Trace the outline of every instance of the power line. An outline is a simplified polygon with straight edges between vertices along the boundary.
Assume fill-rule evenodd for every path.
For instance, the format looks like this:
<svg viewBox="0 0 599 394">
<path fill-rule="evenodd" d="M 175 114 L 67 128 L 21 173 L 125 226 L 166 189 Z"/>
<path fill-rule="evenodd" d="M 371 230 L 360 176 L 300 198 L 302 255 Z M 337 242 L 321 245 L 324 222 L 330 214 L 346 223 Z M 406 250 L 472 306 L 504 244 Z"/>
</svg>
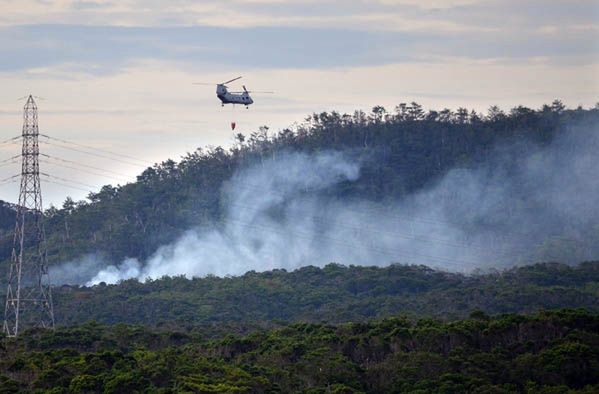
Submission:
<svg viewBox="0 0 599 394">
<path fill-rule="evenodd" d="M 40 161 L 43 163 L 58 166 L 76 171 L 87 174 L 92 175 L 103 177 L 117 182 L 126 182 L 126 181 L 122 179 L 118 179 L 112 176 L 108 175 L 81 169 L 76 167 L 70 166 L 67 165 L 54 162 L 44 161 Z"/>
<path fill-rule="evenodd" d="M 119 159 L 105 155 L 94 152 L 90 152 L 56 143 L 47 141 L 40 141 L 40 143 L 46 144 L 77 152 L 94 156 L 99 157 L 104 159 L 108 159 L 112 161 L 116 161 L 122 163 L 133 166 L 146 168 L 148 166 L 144 165 L 135 163 Z"/>
<path fill-rule="evenodd" d="M 2 164 L 0 164 L 0 167 L 3 167 L 15 164 L 16 164 L 20 163 L 16 160 L 14 160 L 10 162 L 5 162 Z"/>
<path fill-rule="evenodd" d="M 50 159 L 67 163 L 76 164 L 77 166 L 89 168 L 95 170 L 104 172 L 123 177 L 128 178 L 131 176 L 125 174 L 102 168 L 93 166 L 75 161 L 61 158 L 52 156 L 45 154 L 40 154 L 43 156 Z"/>
<path fill-rule="evenodd" d="M 0 185 L 3 185 L 17 182 L 18 180 L 17 178 L 13 178 L 15 179 L 4 181 L 0 181 Z"/>
<path fill-rule="evenodd" d="M 45 173 L 41 173 L 39 174 L 49 178 L 53 178 L 63 182 L 67 182 L 71 183 L 76 184 L 90 188 L 95 188 L 95 186 L 80 182 L 71 180 L 64 178 L 51 175 Z"/>
<path fill-rule="evenodd" d="M 93 193 L 92 191 L 79 187 L 71 185 L 66 184 L 64 183 L 51 180 L 47 179 L 41 180 L 46 183 L 50 183 L 66 187 L 78 190 L 84 191 L 89 193 Z"/>
<path fill-rule="evenodd" d="M 148 165 L 152 166 L 154 164 L 142 159 L 127 155 L 107 150 L 78 143 L 55 137 L 51 137 L 47 135 L 40 134 L 40 136 L 67 144 L 77 146 L 83 148 L 106 153 L 112 155 L 140 162 L 145 164 L 143 165 Z"/>
<path fill-rule="evenodd" d="M 18 177 L 22 174 L 17 174 L 3 179 L 1 180 L 0 181 L 0 182 L 4 182 Z"/>
<path fill-rule="evenodd" d="M 21 138 L 23 136 L 17 136 L 15 137 L 14 137 L 4 140 L 0 142 L 0 145 L 7 144 L 14 144 L 16 141 L 17 140 Z"/>
<path fill-rule="evenodd" d="M 21 155 L 16 155 L 12 157 L 6 159 L 0 160 L 0 163 L 5 163 L 11 161 L 15 161 L 13 160 L 21 158 Z"/>
</svg>

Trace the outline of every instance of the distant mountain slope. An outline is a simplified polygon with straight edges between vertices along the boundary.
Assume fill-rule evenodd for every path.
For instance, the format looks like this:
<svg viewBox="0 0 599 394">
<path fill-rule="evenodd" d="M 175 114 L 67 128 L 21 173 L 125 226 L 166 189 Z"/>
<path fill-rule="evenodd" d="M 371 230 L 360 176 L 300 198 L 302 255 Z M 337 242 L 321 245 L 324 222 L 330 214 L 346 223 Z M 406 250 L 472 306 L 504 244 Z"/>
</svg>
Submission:
<svg viewBox="0 0 599 394">
<path fill-rule="evenodd" d="M 392 265 L 386 268 L 330 265 L 323 268 L 307 267 L 291 272 L 278 270 L 261 273 L 250 272 L 240 277 L 225 278 L 209 277 L 189 280 L 182 277 L 168 278 L 141 283 L 131 279 L 118 285 L 98 285 L 91 288 L 65 286 L 56 288 L 54 293 L 57 324 L 77 324 L 91 320 L 104 323 L 203 325 L 271 326 L 283 321 L 329 322 L 334 323 L 371 319 L 403 314 L 416 317 L 431 316 L 447 319 L 465 318 L 471 312 L 478 309 L 490 314 L 514 312 L 531 312 L 543 309 L 584 307 L 599 312 L 599 262 L 587 262 L 574 267 L 561 264 L 539 264 L 491 274 L 467 276 L 437 271 L 421 266 Z"/>
<path fill-rule="evenodd" d="M 528 149 L 549 143 L 572 124 L 598 124 L 599 108 L 568 110 L 558 101 L 537 111 L 518 106 L 506 114 L 494 106 L 486 116 L 460 109 L 456 112 L 448 110 L 424 112 L 417 103 L 398 105 L 394 112 L 387 112 L 383 107 L 374 107 L 370 114 L 358 111 L 352 115 L 343 115 L 335 112 L 315 114 L 293 130 L 282 130 L 267 137 L 267 127 L 248 136 L 238 135 L 237 144 L 228 151 L 221 148 L 199 149 L 177 162 L 168 160 L 143 172 L 134 183 L 118 187 L 108 186 L 90 196 L 90 201 L 74 202 L 68 199 L 62 208 L 48 211 L 47 229 L 50 262 L 62 262 L 90 253 L 100 254 L 110 261 L 117 262 L 126 257 L 145 259 L 159 247 L 178 238 L 184 230 L 220 220 L 223 214 L 222 187 L 236 171 L 288 151 L 307 152 L 334 150 L 347 152 L 361 162 L 361 177 L 353 183 L 345 182 L 328 192 L 339 198 L 362 198 L 371 201 L 382 201 L 404 197 L 424 187 L 457 167 L 474 167 L 502 144 L 519 141 Z M 8 258 L 13 219 L 3 213 L 0 217 L 0 261 Z"/>
</svg>

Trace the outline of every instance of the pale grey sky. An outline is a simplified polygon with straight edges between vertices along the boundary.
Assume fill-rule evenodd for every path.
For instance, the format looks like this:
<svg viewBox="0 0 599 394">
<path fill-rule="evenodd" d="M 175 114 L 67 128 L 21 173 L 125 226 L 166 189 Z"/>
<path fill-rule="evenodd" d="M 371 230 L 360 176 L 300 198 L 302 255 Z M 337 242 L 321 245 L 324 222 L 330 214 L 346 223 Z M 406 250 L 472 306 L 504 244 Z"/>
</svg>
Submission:
<svg viewBox="0 0 599 394">
<path fill-rule="evenodd" d="M 53 136 L 138 157 L 149 162 L 178 157 L 203 145 L 230 145 L 233 136 L 228 123 L 236 119 L 239 131 L 249 133 L 266 124 L 274 131 L 300 121 L 311 112 L 335 110 L 346 112 L 381 105 L 391 109 L 400 102 L 417 101 L 427 108 L 466 107 L 483 111 L 495 103 L 507 109 L 520 104 L 535 107 L 559 97 L 569 106 L 592 106 L 599 98 L 598 2 L 591 0 L 369 0 L 200 0 L 123 0 L 119 1 L 23 0 L 0 0 L 0 141 L 20 133 L 22 103 L 15 99 L 30 93 L 46 98 L 40 102 L 40 131 Z M 275 95 L 254 96 L 255 104 L 249 109 L 220 107 L 212 86 L 197 86 L 192 82 L 220 82 L 243 74 L 242 83 L 255 90 L 275 90 Z M 141 168 L 42 145 L 47 154 L 106 168 L 131 181 Z M 115 180 L 49 166 L 48 171 L 95 188 Z M 47 203 L 60 204 L 67 194 L 79 200 L 87 192 L 46 184 L 44 188 Z M 0 199 L 15 201 L 17 185 L 0 186 Z M 0 146 L 0 160 L 18 153 L 18 146 Z M 18 171 L 17 165 L 0 166 L 0 180 Z"/>
</svg>

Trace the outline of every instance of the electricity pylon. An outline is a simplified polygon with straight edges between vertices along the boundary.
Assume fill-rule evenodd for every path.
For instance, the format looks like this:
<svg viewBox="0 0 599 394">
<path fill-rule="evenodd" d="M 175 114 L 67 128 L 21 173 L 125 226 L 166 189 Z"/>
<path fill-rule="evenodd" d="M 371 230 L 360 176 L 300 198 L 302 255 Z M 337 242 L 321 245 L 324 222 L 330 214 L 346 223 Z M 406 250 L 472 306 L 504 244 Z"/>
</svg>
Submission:
<svg viewBox="0 0 599 394">
<path fill-rule="evenodd" d="M 47 263 L 47 255 L 43 222 L 42 199 L 40 184 L 39 163 L 39 150 L 38 139 L 39 135 L 37 107 L 33 98 L 30 94 L 24 107 L 24 121 L 22 133 L 22 163 L 20 191 L 11 261 L 8 279 L 3 330 L 8 337 L 16 337 L 23 328 L 33 327 L 54 328 L 54 318 L 50 284 Z"/>
</svg>

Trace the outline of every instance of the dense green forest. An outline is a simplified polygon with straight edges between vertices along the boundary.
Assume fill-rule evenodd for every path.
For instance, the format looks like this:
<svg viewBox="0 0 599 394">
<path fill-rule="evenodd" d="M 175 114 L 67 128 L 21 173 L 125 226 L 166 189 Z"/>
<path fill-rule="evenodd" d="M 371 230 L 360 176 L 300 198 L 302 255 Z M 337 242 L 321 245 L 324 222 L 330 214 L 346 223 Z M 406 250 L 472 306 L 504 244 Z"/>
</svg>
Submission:
<svg viewBox="0 0 599 394">
<path fill-rule="evenodd" d="M 53 332 L 30 331 L 17 340 L 1 340 L 0 383 L 3 392 L 33 391 L 59 393 L 103 392 L 108 393 L 159 392 L 232 393 L 491 393 L 595 393 L 599 391 L 599 315 L 580 309 L 540 312 L 529 316 L 513 314 L 491 317 L 480 311 L 474 311 L 468 319 L 446 323 L 429 318 L 414 320 L 401 316 L 373 321 L 335 325 L 323 323 L 296 323 L 273 330 L 259 330 L 245 336 L 228 335 L 215 339 L 207 339 L 200 330 L 153 331 L 137 326 L 106 326 L 91 323 L 72 328 L 60 328 Z"/>
<path fill-rule="evenodd" d="M 168 160 L 147 169 L 132 183 L 120 186 L 107 185 L 98 192 L 89 194 L 89 200 L 77 202 L 67 199 L 62 207 L 47 209 L 47 228 L 50 263 L 62 262 L 91 253 L 101 255 L 109 261 L 117 262 L 126 257 L 145 259 L 159 247 L 178 238 L 184 230 L 220 221 L 223 215 L 222 185 L 238 170 L 288 151 L 301 152 L 340 150 L 351 153 L 362 162 L 360 179 L 330 191 L 338 198 L 360 197 L 374 202 L 401 198 L 423 188 L 457 167 L 475 167 L 500 145 L 519 140 L 528 149 L 547 144 L 574 124 L 583 125 L 598 124 L 599 107 L 568 109 L 558 100 L 537 110 L 519 106 L 506 113 L 494 106 L 484 115 L 464 109 L 426 112 L 416 103 L 398 105 L 393 112 L 377 105 L 369 114 L 358 110 L 352 116 L 335 112 L 312 115 L 297 127 L 272 133 L 266 127 L 248 136 L 238 135 L 236 144 L 227 150 L 220 147 L 196 150 L 178 161 Z M 10 205 L 0 204 L 0 261 L 10 257 L 14 213 Z"/>
<path fill-rule="evenodd" d="M 63 286 L 54 290 L 57 323 L 64 326 L 92 320 L 110 324 L 120 323 L 154 325 L 166 327 L 203 326 L 215 331 L 237 331 L 242 332 L 260 327 L 273 327 L 285 322 L 317 322 L 326 321 L 332 323 L 355 322 L 404 314 L 413 317 L 436 317 L 446 319 L 466 318 L 472 310 L 481 310 L 488 314 L 533 312 L 542 309 L 583 307 L 599 313 L 599 262 L 589 262 L 574 266 L 559 264 L 540 264 L 487 274 L 467 275 L 438 271 L 422 266 L 393 265 L 386 267 L 346 267 L 332 263 L 323 268 L 306 267 L 290 272 L 277 270 L 260 273 L 249 272 L 240 277 L 166 278 L 141 283 L 136 280 L 128 280 L 116 285 L 97 285 L 93 287 Z"/>
</svg>

